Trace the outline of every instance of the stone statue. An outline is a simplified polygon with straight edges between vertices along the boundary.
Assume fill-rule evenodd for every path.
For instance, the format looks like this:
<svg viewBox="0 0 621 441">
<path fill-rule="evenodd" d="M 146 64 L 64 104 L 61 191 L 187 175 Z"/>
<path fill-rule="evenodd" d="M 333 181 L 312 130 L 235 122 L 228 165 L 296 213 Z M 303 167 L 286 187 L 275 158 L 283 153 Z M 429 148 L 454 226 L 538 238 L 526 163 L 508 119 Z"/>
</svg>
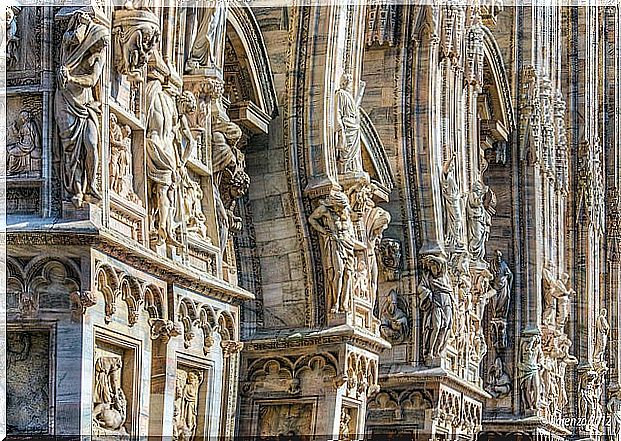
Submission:
<svg viewBox="0 0 621 441">
<path fill-rule="evenodd" d="M 543 268 L 543 282 L 544 308 L 542 321 L 546 326 L 554 327 L 562 332 L 567 321 L 569 315 L 571 303 L 571 296 L 575 293 L 566 286 L 570 276 L 565 272 L 560 280 L 556 279 L 548 268 Z"/>
<path fill-rule="evenodd" d="M 403 301 L 399 298 L 398 292 L 394 289 L 390 291 L 389 299 L 386 299 L 383 309 L 380 315 L 381 324 L 380 325 L 380 335 L 385 339 L 394 344 L 403 343 L 410 333 L 409 320 L 404 309 Z"/>
<path fill-rule="evenodd" d="M 131 4 L 125 3 L 125 7 L 114 11 L 112 34 L 114 47 L 113 54 L 113 63 L 118 73 L 127 76 L 128 81 L 135 83 L 143 81 L 143 72 L 160 39 L 159 18 L 149 10 L 137 8 L 136 1 Z"/>
<path fill-rule="evenodd" d="M 341 417 L 339 427 L 339 440 L 350 440 L 350 426 L 351 416 L 347 408 L 343 407 L 341 413 Z"/>
<path fill-rule="evenodd" d="M 621 389 L 616 389 L 611 395 L 608 401 L 607 406 L 607 410 L 609 414 L 610 427 L 609 431 L 609 435 L 613 436 L 618 437 L 621 432 Z"/>
<path fill-rule="evenodd" d="M 363 172 L 361 150 L 360 113 L 360 106 L 365 87 L 365 82 L 360 82 L 358 93 L 356 97 L 353 96 L 353 76 L 350 74 L 343 74 L 341 78 L 340 87 L 336 92 L 335 109 L 336 156 L 339 173 L 358 172 Z"/>
<path fill-rule="evenodd" d="M 60 51 L 60 66 L 57 79 L 57 87 L 54 106 L 56 122 L 64 154 L 63 163 L 64 169 L 63 178 L 65 189 L 71 196 L 71 200 L 78 209 L 85 202 L 101 200 L 97 185 L 97 178 L 99 151 L 99 104 L 93 95 L 94 89 L 101 76 L 105 59 L 105 49 L 109 42 L 110 36 L 106 27 L 95 23 L 87 13 L 79 10 L 72 15 L 67 29 L 63 36 Z"/>
<path fill-rule="evenodd" d="M 35 119 L 30 111 L 22 110 L 19 114 L 18 120 L 8 128 L 7 145 L 7 176 L 17 176 L 39 171 L 37 170 L 41 157 L 42 146 L 41 141 L 41 131 Z"/>
<path fill-rule="evenodd" d="M 489 234 L 491 222 L 491 216 L 484 204 L 484 198 L 488 191 L 488 187 L 483 184 L 479 179 L 474 184 L 471 192 L 468 197 L 467 203 L 468 223 L 468 230 L 469 250 L 472 256 L 472 260 L 479 265 L 486 266 L 484 260 L 486 249 L 485 249 Z"/>
<path fill-rule="evenodd" d="M 596 320 L 596 334 L 594 352 L 593 359 L 597 362 L 603 362 L 605 358 L 605 353 L 607 345 L 608 340 L 608 336 L 610 329 L 610 325 L 607 319 L 607 310 L 603 308 L 599 310 L 599 314 Z"/>
<path fill-rule="evenodd" d="M 173 417 L 173 440 L 188 441 L 194 438 L 197 425 L 198 404 L 199 390 L 203 380 L 203 373 L 195 370 L 187 371 L 178 368 L 177 371 Z"/>
<path fill-rule="evenodd" d="M 226 2 L 222 0 L 211 0 L 208 7 L 203 8 L 203 15 L 193 44 L 186 65 L 186 71 L 190 71 L 202 68 L 211 68 L 218 67 L 218 56 L 220 47 L 224 43 L 223 38 L 226 25 Z"/>
<path fill-rule="evenodd" d="M 503 258 L 502 252 L 496 249 L 494 258 L 491 263 L 491 267 L 494 278 L 491 286 L 496 290 L 496 295 L 492 300 L 493 313 L 492 318 L 494 334 L 493 337 L 494 346 L 501 349 L 507 347 L 507 340 L 506 327 L 509 307 L 511 300 L 511 292 L 513 281 L 513 275 L 506 262 Z"/>
<path fill-rule="evenodd" d="M 511 391 L 511 386 L 512 382 L 511 379 L 504 369 L 501 357 L 497 357 L 488 372 L 487 379 L 487 390 L 495 399 L 506 397 Z"/>
<path fill-rule="evenodd" d="M 379 207 L 374 207 L 369 210 L 366 220 L 367 241 L 366 248 L 367 246 L 368 286 L 369 298 L 371 305 L 374 305 L 377 294 L 378 282 L 378 270 L 377 251 L 382 239 L 383 232 L 387 229 L 391 219 L 390 214 L 385 210 Z"/>
<path fill-rule="evenodd" d="M 174 227 L 179 218 L 181 210 L 178 206 L 180 202 L 177 196 L 177 184 L 180 180 L 178 169 L 180 161 L 175 142 L 176 134 L 175 127 L 178 121 L 176 100 L 163 86 L 171 75 L 171 70 L 164 62 L 160 54 L 156 51 L 150 62 L 150 68 L 148 74 L 149 81 L 145 89 L 147 115 L 146 119 L 147 127 L 146 138 L 147 168 L 146 172 L 150 182 L 149 195 L 153 227 L 157 234 L 157 245 L 166 243 L 177 246 L 182 246 L 175 236 Z"/>
<path fill-rule="evenodd" d="M 557 373 L 559 386 L 558 405 L 558 409 L 563 410 L 567 404 L 568 400 L 565 379 L 565 377 L 567 366 L 573 366 L 578 364 L 577 358 L 569 354 L 569 350 L 572 344 L 571 340 L 566 335 L 562 334 L 558 339 L 557 344 L 558 351 L 552 355 L 556 357 L 557 363 Z"/>
<path fill-rule="evenodd" d="M 424 357 L 429 360 L 439 357 L 445 349 L 452 322 L 454 305 L 453 290 L 448 276 L 446 260 L 441 256 L 427 255 L 422 258 L 422 265 L 426 271 L 418 287 L 418 292 L 421 310 L 423 314 L 423 349 Z"/>
<path fill-rule="evenodd" d="M 464 250 L 463 237 L 464 236 L 463 229 L 464 224 L 463 213 L 463 196 L 456 181 L 455 170 L 454 156 L 451 156 L 443 166 L 441 185 L 444 204 L 444 224 L 445 244 L 449 249 Z"/>
<path fill-rule="evenodd" d="M 117 117 L 114 113 L 110 113 L 110 123 L 109 127 L 110 135 L 110 161 L 109 165 L 110 179 L 110 189 L 120 196 L 132 202 L 142 205 L 142 202 L 136 194 L 133 189 L 132 158 L 132 147 L 131 128 L 127 125 L 120 125 Z"/>
<path fill-rule="evenodd" d="M 540 369 L 542 368 L 543 354 L 541 347 L 541 338 L 539 334 L 532 332 L 523 336 L 520 348 L 520 361 L 517 366 L 520 376 L 520 383 L 522 400 L 523 406 L 525 411 L 535 411 L 540 408 L 541 392 L 542 394 Z"/>
<path fill-rule="evenodd" d="M 326 275 L 326 281 L 327 309 L 333 313 L 351 311 L 351 301 L 353 273 L 356 269 L 355 264 L 356 260 L 355 255 L 356 250 L 364 251 L 367 247 L 357 240 L 351 218 L 349 200 L 343 192 L 333 192 L 326 198 L 320 201 L 320 204 L 309 217 L 309 224 L 320 234 L 322 247 L 322 258 Z"/>
<path fill-rule="evenodd" d="M 20 42 L 20 37 L 18 33 L 17 17 L 21 11 L 21 7 L 17 6 L 5 6 L 6 38 L 6 63 L 7 68 L 11 68 L 15 67 L 18 61 L 18 54 Z"/>
<path fill-rule="evenodd" d="M 127 432 L 123 426 L 127 415 L 127 402 L 121 385 L 122 371 L 122 362 L 120 357 L 99 357 L 95 364 L 95 375 L 93 399 L 93 411 L 92 415 L 94 428 L 98 431 L 100 435 L 113 434 L 126 434 Z"/>
</svg>

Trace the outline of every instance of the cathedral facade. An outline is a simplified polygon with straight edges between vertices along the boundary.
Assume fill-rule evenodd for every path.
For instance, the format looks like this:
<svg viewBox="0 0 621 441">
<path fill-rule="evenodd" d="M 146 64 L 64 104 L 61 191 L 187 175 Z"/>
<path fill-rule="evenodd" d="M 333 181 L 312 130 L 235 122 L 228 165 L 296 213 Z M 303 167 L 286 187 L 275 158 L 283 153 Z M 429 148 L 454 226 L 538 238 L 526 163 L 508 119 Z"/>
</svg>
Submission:
<svg viewBox="0 0 621 441">
<path fill-rule="evenodd" d="M 14 436 L 77 435 L 128 440 L 149 436 L 169 440 L 192 440 L 315 436 L 319 439 L 383 439 L 396 435 L 415 440 L 621 440 L 621 6 L 503 5 L 497 1 L 397 3 L 340 1 L 303 5 L 206 0 L 196 1 L 138 0 L 113 3 L 95 0 L 88 6 L 7 6 L 2 46 L 5 65 L 6 282 L 3 369 L 0 430 Z"/>
</svg>

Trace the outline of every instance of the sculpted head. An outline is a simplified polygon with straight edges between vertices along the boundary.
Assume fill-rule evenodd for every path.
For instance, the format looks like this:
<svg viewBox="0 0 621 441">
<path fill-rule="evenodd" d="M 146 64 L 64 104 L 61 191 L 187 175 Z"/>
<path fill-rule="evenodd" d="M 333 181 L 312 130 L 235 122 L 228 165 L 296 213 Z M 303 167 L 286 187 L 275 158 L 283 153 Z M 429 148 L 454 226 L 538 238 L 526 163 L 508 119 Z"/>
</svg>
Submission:
<svg viewBox="0 0 621 441">
<path fill-rule="evenodd" d="M 342 75 L 340 83 L 340 88 L 346 90 L 351 91 L 353 83 L 353 75 L 349 73 L 346 73 Z"/>
</svg>

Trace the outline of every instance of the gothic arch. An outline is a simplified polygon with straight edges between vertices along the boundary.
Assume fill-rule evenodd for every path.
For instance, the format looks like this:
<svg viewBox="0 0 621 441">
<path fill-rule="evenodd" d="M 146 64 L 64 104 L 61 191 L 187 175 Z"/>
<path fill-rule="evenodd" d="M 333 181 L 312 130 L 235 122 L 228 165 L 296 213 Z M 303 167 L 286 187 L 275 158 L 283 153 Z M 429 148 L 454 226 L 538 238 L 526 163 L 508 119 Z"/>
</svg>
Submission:
<svg viewBox="0 0 621 441">
<path fill-rule="evenodd" d="M 510 85 L 500 49 L 490 29 L 484 26 L 480 26 L 483 32 L 484 64 L 484 80 L 488 88 L 491 95 L 494 114 L 504 125 L 509 133 L 515 128 L 515 121 L 514 108 L 512 102 Z"/>
<path fill-rule="evenodd" d="M 378 133 L 367 113 L 362 108 L 360 113 L 361 119 L 361 132 L 363 149 L 369 160 L 371 168 L 370 172 L 371 178 L 387 196 L 394 187 L 394 179 L 386 151 L 382 143 Z"/>
<path fill-rule="evenodd" d="M 237 55 L 244 55 L 245 59 L 239 62 L 246 64 L 247 70 L 250 74 L 248 79 L 252 88 L 254 103 L 267 115 L 274 119 L 278 112 L 277 97 L 273 81 L 273 76 L 266 47 L 258 24 L 251 8 L 244 6 L 234 6 L 229 10 L 227 29 L 227 36 Z"/>
</svg>

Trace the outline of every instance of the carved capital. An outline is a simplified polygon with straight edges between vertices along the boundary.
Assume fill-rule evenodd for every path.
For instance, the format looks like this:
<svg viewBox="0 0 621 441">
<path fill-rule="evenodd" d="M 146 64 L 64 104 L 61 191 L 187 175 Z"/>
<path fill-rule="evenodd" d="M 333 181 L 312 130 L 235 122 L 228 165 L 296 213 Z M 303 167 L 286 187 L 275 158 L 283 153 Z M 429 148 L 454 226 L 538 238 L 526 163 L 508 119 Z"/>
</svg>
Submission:
<svg viewBox="0 0 621 441">
<path fill-rule="evenodd" d="M 242 342 L 231 340 L 221 340 L 221 346 L 224 357 L 229 357 L 238 353 L 242 350 L 243 346 Z"/>
</svg>

